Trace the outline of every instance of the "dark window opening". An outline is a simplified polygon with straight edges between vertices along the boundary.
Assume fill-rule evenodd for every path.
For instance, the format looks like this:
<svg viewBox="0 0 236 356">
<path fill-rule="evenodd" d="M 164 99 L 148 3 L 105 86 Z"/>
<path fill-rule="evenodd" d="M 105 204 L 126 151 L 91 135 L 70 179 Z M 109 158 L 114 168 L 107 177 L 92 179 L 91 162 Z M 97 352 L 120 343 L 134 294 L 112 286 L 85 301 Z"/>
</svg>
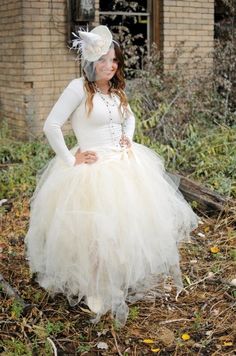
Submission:
<svg viewBox="0 0 236 356">
<path fill-rule="evenodd" d="M 67 0 L 68 22 L 68 44 L 71 45 L 71 42 L 73 37 L 72 32 L 76 32 L 82 27 L 86 27 L 86 25 L 89 29 L 91 27 L 91 23 L 95 20 L 95 0 Z"/>
<path fill-rule="evenodd" d="M 134 1 L 116 0 L 109 2 L 106 0 L 100 0 L 99 17 L 100 15 L 100 23 L 108 26 L 114 35 L 114 39 L 120 43 L 125 55 L 125 64 L 127 77 L 131 78 L 135 76 L 137 71 L 142 67 L 144 58 L 149 51 L 150 41 L 150 15 L 151 1 L 149 0 Z"/>
<path fill-rule="evenodd" d="M 230 6 L 230 2 L 228 5 L 225 1 L 221 0 L 217 0 L 215 1 L 214 22 L 215 22 L 214 35 L 215 39 L 223 40 L 227 40 L 232 35 L 235 30 L 236 26 L 236 17 L 235 15 L 236 11 L 236 7 L 234 4 L 234 9 Z"/>
<path fill-rule="evenodd" d="M 115 0 L 111 1 L 105 1 L 107 0 L 102 1 L 100 0 L 100 11 L 122 11 L 141 12 L 147 12 L 148 0 L 134 1 Z"/>
</svg>

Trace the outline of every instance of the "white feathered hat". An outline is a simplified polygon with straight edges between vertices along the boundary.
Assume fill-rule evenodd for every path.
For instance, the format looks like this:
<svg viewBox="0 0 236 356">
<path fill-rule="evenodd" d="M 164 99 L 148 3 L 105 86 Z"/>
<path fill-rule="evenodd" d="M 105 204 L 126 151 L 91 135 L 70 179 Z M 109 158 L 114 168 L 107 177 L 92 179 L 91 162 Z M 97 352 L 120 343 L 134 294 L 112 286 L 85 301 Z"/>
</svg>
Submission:
<svg viewBox="0 0 236 356">
<path fill-rule="evenodd" d="M 77 38 L 72 41 L 72 48 L 77 48 L 79 53 L 81 53 L 83 59 L 88 61 L 93 62 L 99 59 L 103 55 L 107 53 L 111 45 L 112 41 L 112 35 L 107 26 L 99 25 L 89 32 L 83 31 L 78 31 L 79 36 L 73 32 L 73 35 Z"/>
</svg>

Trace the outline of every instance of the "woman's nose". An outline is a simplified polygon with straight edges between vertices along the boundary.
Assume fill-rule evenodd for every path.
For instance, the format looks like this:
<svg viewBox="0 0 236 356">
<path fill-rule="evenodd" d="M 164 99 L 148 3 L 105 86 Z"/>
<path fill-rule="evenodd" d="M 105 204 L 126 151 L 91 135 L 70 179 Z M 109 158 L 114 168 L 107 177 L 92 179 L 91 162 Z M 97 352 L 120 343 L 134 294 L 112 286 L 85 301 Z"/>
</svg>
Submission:
<svg viewBox="0 0 236 356">
<path fill-rule="evenodd" d="M 105 68 L 107 69 L 111 69 L 112 67 L 113 61 L 109 60 L 108 59 L 105 63 Z"/>
</svg>

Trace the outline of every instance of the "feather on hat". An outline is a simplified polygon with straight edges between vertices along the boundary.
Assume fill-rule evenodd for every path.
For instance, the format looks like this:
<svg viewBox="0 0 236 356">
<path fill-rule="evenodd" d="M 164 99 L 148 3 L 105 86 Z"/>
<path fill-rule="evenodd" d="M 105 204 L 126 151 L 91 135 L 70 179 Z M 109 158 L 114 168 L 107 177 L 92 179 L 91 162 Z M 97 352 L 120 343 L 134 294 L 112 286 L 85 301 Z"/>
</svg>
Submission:
<svg viewBox="0 0 236 356">
<path fill-rule="evenodd" d="M 107 53 L 109 49 L 112 42 L 112 35 L 107 26 L 99 25 L 89 32 L 85 31 L 78 31 L 79 36 L 73 32 L 73 34 L 76 38 L 72 42 L 72 48 L 77 48 L 79 53 L 81 54 L 83 59 L 88 61 L 93 62 L 99 59 L 103 55 Z"/>
</svg>

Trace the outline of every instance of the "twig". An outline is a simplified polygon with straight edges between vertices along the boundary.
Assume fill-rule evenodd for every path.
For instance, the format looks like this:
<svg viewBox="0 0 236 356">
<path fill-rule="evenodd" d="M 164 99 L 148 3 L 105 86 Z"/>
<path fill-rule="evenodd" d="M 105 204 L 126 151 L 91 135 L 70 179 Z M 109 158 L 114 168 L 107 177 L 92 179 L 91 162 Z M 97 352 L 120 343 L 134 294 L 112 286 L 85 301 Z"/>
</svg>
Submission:
<svg viewBox="0 0 236 356">
<path fill-rule="evenodd" d="M 236 306 L 236 302 L 234 303 L 232 304 L 234 305 L 231 305 L 227 308 L 222 311 L 218 314 L 217 315 L 217 319 L 218 319 L 220 315 L 225 314 L 226 311 L 230 309 L 231 310 L 233 310 L 234 306 Z"/>
<path fill-rule="evenodd" d="M 111 333 L 114 339 L 116 348 L 119 356 L 123 356 L 119 348 L 117 340 L 113 327 L 112 328 Z"/>
<path fill-rule="evenodd" d="M 222 300 L 219 300 L 211 306 L 209 313 L 211 314 L 213 309 L 215 308 L 217 304 L 222 303 Z"/>
<path fill-rule="evenodd" d="M 175 322 L 184 321 L 192 321 L 189 319 L 185 318 L 181 318 L 179 319 L 175 319 L 163 321 L 158 324 L 163 325 Z"/>
<path fill-rule="evenodd" d="M 191 288 L 191 287 L 199 284 L 204 281 L 208 279 L 212 279 L 213 277 L 208 275 L 203 278 L 185 287 L 184 290 L 188 289 L 186 288 Z M 219 274 L 222 270 L 215 272 L 214 275 Z"/>
<path fill-rule="evenodd" d="M 15 320 L 0 320 L 0 324 L 14 324 L 18 322 Z"/>
<path fill-rule="evenodd" d="M 51 344 L 54 354 L 54 356 L 57 356 L 57 349 L 54 343 L 51 339 L 52 338 L 47 337 L 47 341 Z"/>
</svg>

